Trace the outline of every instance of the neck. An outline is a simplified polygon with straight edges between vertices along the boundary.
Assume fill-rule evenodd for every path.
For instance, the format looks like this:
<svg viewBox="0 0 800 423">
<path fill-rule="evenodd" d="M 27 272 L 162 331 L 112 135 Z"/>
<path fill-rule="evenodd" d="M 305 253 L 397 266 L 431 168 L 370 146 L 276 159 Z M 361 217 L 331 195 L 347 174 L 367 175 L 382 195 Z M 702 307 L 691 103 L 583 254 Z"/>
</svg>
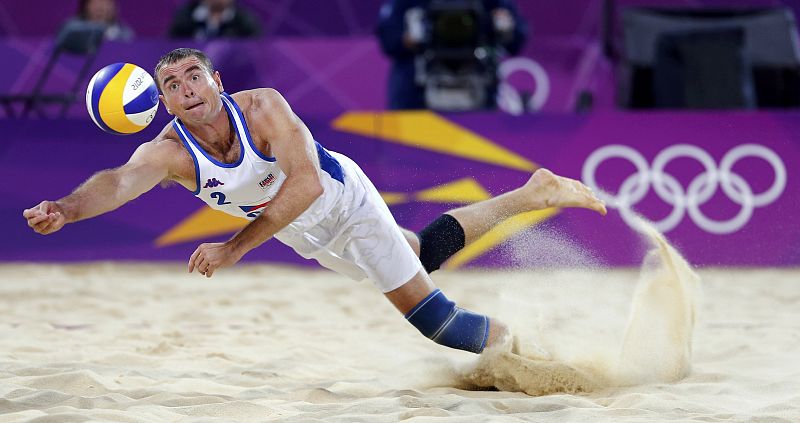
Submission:
<svg viewBox="0 0 800 423">
<path fill-rule="evenodd" d="M 223 151 L 227 151 L 234 141 L 235 137 L 233 136 L 234 132 L 225 110 L 220 110 L 212 121 L 203 123 L 192 123 L 184 122 L 185 126 L 204 147 L 209 147 L 215 150 Z"/>
</svg>

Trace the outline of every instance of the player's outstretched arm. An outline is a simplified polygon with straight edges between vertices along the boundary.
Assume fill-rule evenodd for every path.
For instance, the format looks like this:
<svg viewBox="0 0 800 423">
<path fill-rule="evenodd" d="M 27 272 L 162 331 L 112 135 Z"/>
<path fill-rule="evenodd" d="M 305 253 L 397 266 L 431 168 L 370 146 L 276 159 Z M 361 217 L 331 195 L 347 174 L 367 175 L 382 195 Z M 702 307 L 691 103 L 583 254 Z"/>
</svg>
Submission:
<svg viewBox="0 0 800 423">
<path fill-rule="evenodd" d="M 233 265 L 239 261 L 244 254 L 263 243 L 300 216 L 323 192 L 318 172 L 318 154 L 311 133 L 305 125 L 293 112 L 285 100 L 277 91 L 270 89 L 260 89 L 253 92 L 253 104 L 248 113 L 248 120 L 253 136 L 267 140 L 271 149 L 271 153 L 277 160 L 287 177 L 276 195 L 265 208 L 264 212 L 226 243 L 209 243 L 200 245 L 190 258 L 188 266 L 189 273 L 195 269 L 209 278 L 217 268 Z"/>
<path fill-rule="evenodd" d="M 44 201 L 34 207 L 23 211 L 23 216 L 34 231 L 41 234 L 48 234 L 58 231 L 66 224 L 90 218 L 113 210 L 147 192 L 169 175 L 169 158 L 174 156 L 174 152 L 168 150 L 175 147 L 168 142 L 153 141 L 140 145 L 126 164 L 117 168 L 104 170 L 96 173 L 76 189 L 71 194 L 56 201 Z"/>
<path fill-rule="evenodd" d="M 317 150 L 311 133 L 302 121 L 296 116 L 280 93 L 272 89 L 256 90 L 255 115 L 261 118 L 253 119 L 255 133 L 268 140 L 272 155 L 276 158 L 287 178 L 261 215 L 230 241 L 240 249 L 248 251 L 264 242 L 297 218 L 321 195 L 323 190 L 318 174 L 319 162 Z"/>
</svg>

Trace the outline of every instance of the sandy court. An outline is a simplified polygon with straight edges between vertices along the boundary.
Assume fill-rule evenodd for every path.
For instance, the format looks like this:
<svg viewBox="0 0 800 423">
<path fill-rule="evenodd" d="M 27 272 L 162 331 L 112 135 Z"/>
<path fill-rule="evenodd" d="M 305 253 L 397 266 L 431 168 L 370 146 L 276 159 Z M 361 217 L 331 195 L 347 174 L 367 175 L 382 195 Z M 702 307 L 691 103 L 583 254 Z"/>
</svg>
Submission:
<svg viewBox="0 0 800 423">
<path fill-rule="evenodd" d="M 465 377 L 475 365 L 478 356 L 441 347 L 420 336 L 369 283 L 356 283 L 332 273 L 273 266 L 241 266 L 221 271 L 211 279 L 186 274 L 184 265 L 98 263 L 77 265 L 0 265 L 0 422 L 69 422 L 92 421 L 145 422 L 188 421 L 395 421 L 412 418 L 416 421 L 650 422 L 655 421 L 800 422 L 800 270 L 701 270 L 704 299 L 697 307 L 691 374 L 676 383 L 649 382 L 647 373 L 636 376 L 642 384 L 624 387 L 600 387 L 587 393 L 532 396 L 519 392 L 465 390 Z M 639 270 L 574 270 L 497 272 L 438 272 L 433 279 L 460 305 L 506 319 L 525 342 L 538 341 L 557 361 L 597 363 L 616 359 L 623 337 Z"/>
</svg>

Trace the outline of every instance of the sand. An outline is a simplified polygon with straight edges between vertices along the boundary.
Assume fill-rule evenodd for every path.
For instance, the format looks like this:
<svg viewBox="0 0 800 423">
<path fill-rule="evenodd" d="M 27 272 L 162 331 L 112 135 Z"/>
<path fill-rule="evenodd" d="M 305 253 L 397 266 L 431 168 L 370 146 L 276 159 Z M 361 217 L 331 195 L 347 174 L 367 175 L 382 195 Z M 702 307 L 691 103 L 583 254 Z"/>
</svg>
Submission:
<svg viewBox="0 0 800 423">
<path fill-rule="evenodd" d="M 7 264 L 0 266 L 0 422 L 337 421 L 389 422 L 402 420 L 425 421 L 647 422 L 660 421 L 742 422 L 800 422 L 800 270 L 706 269 L 693 274 L 665 244 L 652 252 L 644 269 L 547 269 L 492 272 L 436 272 L 434 281 L 463 307 L 501 317 L 513 327 L 518 339 L 481 356 L 443 348 L 420 336 L 368 282 L 356 283 L 330 272 L 263 265 L 244 265 L 220 271 L 210 279 L 185 273 L 184 264 L 95 263 L 75 265 Z"/>
</svg>

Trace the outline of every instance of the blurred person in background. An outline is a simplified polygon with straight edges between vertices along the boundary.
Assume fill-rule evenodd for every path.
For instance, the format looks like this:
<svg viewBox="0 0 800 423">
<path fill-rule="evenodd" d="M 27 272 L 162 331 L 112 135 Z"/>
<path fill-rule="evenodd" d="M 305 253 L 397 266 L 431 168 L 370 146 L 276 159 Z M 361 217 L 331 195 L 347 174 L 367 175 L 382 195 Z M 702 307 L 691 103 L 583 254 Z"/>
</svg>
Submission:
<svg viewBox="0 0 800 423">
<path fill-rule="evenodd" d="M 197 40 L 207 40 L 217 38 L 247 38 L 259 36 L 261 29 L 259 19 L 252 13 L 245 8 L 237 4 L 236 0 L 191 0 L 176 11 L 169 32 L 171 38 L 193 38 Z"/>
<path fill-rule="evenodd" d="M 76 16 L 69 19 L 63 26 L 61 32 L 79 26 L 99 24 L 105 26 L 104 39 L 111 41 L 128 41 L 133 39 L 134 33 L 132 29 L 119 21 L 118 16 L 118 8 L 115 0 L 80 0 Z"/>
<path fill-rule="evenodd" d="M 430 108 L 444 110 L 469 110 L 494 108 L 497 84 L 496 67 L 501 56 L 518 54 L 526 41 L 528 29 L 513 0 L 389 0 L 381 7 L 377 32 L 383 52 L 392 59 L 388 91 L 389 109 L 413 109 Z"/>
</svg>

